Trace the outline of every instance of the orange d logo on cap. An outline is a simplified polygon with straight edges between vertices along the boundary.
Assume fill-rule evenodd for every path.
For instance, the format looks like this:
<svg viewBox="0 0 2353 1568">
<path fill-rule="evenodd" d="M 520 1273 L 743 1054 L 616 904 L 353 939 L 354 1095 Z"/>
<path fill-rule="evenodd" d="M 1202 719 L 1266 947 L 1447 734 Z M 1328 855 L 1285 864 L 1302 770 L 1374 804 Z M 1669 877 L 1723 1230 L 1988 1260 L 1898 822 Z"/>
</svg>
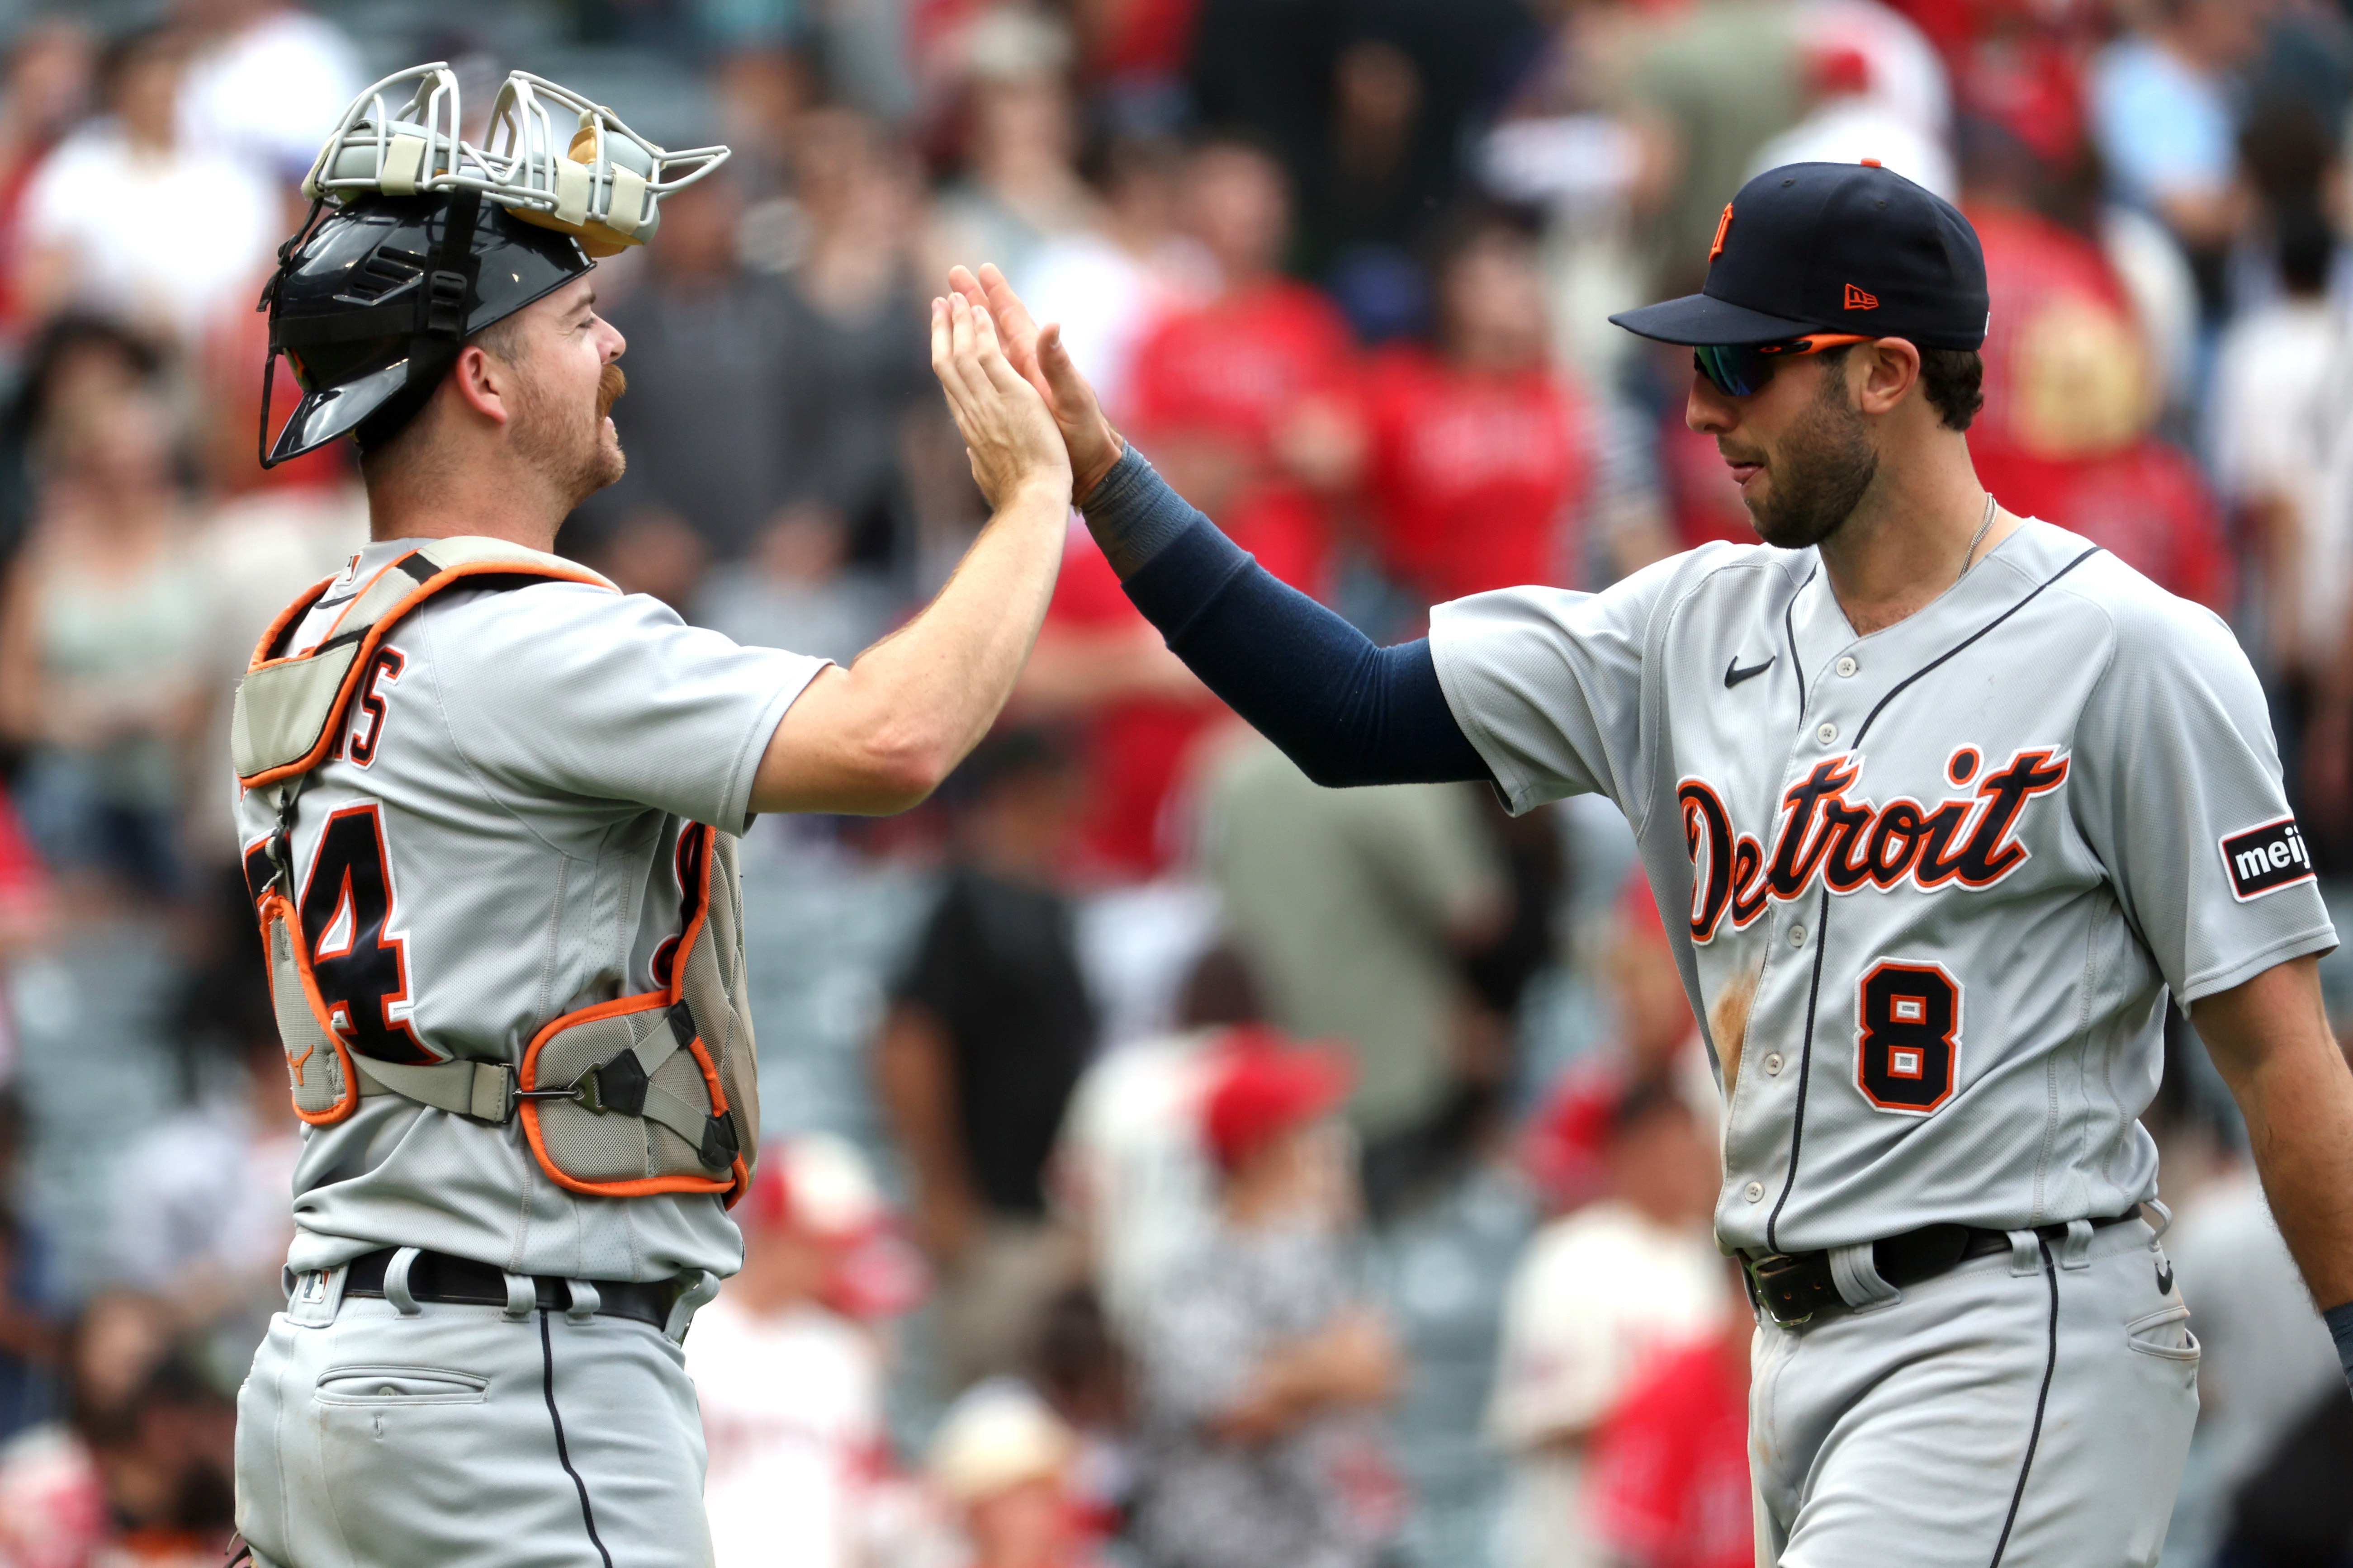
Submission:
<svg viewBox="0 0 2353 1568">
<path fill-rule="evenodd" d="M 1711 263 L 1723 254 L 1729 227 L 1733 220 L 1734 211 L 1733 205 L 1728 202 L 1724 208 L 1713 237 L 1708 258 Z"/>
</svg>

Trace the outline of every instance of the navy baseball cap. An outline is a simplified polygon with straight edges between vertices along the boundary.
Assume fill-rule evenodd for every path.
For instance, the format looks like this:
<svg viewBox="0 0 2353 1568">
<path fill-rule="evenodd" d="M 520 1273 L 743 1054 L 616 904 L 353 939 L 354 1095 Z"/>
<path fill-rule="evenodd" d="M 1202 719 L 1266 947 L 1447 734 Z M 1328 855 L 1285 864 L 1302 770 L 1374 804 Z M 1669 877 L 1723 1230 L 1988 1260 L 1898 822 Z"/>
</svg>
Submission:
<svg viewBox="0 0 2353 1568">
<path fill-rule="evenodd" d="M 1736 345 L 1770 342 L 1822 331 L 1904 338 L 1924 347 L 1977 350 L 1986 336 L 1989 302 L 1981 242 L 1967 218 L 1952 205 L 1909 180 L 1868 160 L 1860 164 L 1806 163 L 1778 167 L 1750 180 L 1725 207 L 1716 229 L 1702 292 L 1612 315 L 1609 321 L 1642 336 L 1680 345 Z"/>
</svg>

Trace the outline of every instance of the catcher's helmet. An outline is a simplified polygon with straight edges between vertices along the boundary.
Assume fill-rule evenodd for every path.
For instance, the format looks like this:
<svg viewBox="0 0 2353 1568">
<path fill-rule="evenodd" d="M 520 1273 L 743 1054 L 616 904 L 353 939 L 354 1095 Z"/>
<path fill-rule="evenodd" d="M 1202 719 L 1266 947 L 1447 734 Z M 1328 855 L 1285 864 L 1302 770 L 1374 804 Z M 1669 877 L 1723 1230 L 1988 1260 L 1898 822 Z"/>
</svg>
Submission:
<svg viewBox="0 0 2353 1568">
<path fill-rule="evenodd" d="M 463 141 L 457 78 L 442 64 L 403 71 L 364 90 L 347 110 L 304 183 L 314 205 L 301 229 L 285 243 L 259 307 L 269 311 L 269 361 L 265 374 L 260 459 L 265 468 L 350 433 L 366 448 L 390 439 L 426 405 L 468 338 L 593 268 L 593 258 L 648 239 L 659 225 L 659 198 L 709 173 L 728 156 L 723 146 L 670 153 L 633 132 L 609 111 L 525 72 L 511 75 L 490 114 L 489 150 Z M 276 358 L 285 353 L 305 395 L 273 443 L 269 430 Z M 406 106 L 388 111 L 386 89 L 416 82 Z M 568 139 L 547 104 L 578 114 Z"/>
</svg>

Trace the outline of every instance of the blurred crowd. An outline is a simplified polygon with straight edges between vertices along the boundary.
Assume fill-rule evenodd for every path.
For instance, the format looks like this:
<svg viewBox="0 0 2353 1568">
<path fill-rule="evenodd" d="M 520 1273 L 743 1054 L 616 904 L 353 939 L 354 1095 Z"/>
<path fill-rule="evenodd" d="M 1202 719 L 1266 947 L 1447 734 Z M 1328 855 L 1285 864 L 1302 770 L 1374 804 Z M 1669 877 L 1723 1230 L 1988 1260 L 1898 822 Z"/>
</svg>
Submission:
<svg viewBox="0 0 2353 1568">
<path fill-rule="evenodd" d="M 1749 175 L 1788 161 L 1876 159 L 1962 205 L 1984 239 L 1994 296 L 1976 462 L 2005 505 L 2072 528 L 2230 620 L 2264 679 L 2297 812 L 2333 879 L 2353 872 L 2353 189 L 2345 183 L 2353 26 L 2338 0 L 562 0 L 491 7 L 203 0 L 41 6 L 0 12 L 0 1568 L 217 1562 L 236 1384 L 279 1294 L 296 1136 L 231 833 L 226 702 L 261 626 L 365 538 L 365 506 L 344 453 L 259 468 L 266 332 L 252 307 L 333 116 L 369 79 L 429 57 L 452 60 L 478 120 L 505 69 L 524 65 L 614 103 L 658 140 L 733 144 L 725 170 L 670 200 L 659 244 L 602 265 L 599 306 L 628 337 L 627 476 L 567 526 L 564 549 L 735 639 L 849 659 L 937 587 L 984 516 L 927 369 L 923 304 L 952 264 L 993 261 L 1065 336 L 1125 433 L 1264 564 L 1385 640 L 1419 635 L 1433 602 L 1525 581 L 1597 588 L 1662 553 L 1750 531 L 1711 442 L 1683 428 L 1683 358 L 1606 326 L 1608 312 L 1697 286 L 1722 206 Z M 1716 1089 L 1652 900 L 1610 809 L 1578 801 L 1516 819 L 1468 786 L 1324 792 L 1238 723 L 1160 644 L 1075 522 L 1047 626 L 1006 721 L 936 800 L 903 819 L 763 821 L 745 847 L 754 992 L 774 1142 L 742 1206 L 748 1261 L 693 1329 L 720 1564 L 846 1568 L 1725 1568 L 1751 1561 L 1745 1436 L 1748 1308 L 1708 1228 L 1717 1183 Z M 2252 1178 L 2229 1100 L 2178 1017 L 2158 1131 L 2181 1280 L 2205 1342 L 2204 1414 L 2168 1563 L 2341 1563 L 2353 1534 L 2353 1409 Z"/>
</svg>

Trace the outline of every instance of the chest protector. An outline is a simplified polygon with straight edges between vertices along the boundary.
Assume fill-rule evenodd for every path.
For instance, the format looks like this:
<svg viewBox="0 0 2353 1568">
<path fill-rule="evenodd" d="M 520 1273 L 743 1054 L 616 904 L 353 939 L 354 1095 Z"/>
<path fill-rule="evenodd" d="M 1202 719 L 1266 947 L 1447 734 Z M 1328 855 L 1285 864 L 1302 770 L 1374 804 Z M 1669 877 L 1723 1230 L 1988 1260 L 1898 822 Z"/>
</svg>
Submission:
<svg viewBox="0 0 2353 1568">
<path fill-rule="evenodd" d="M 391 1093 L 493 1127 L 519 1121 L 545 1174 L 567 1190 L 603 1196 L 714 1192 L 733 1205 L 748 1184 L 758 1140 L 754 1046 L 745 987 L 737 839 L 702 824 L 684 824 L 676 847 L 681 897 L 678 934 L 661 944 L 651 965 L 656 989 L 575 1010 L 548 1022 L 529 1042 L 520 1064 L 459 1058 L 421 1064 L 388 1061 L 353 1048 L 353 1034 L 322 1001 L 297 900 L 290 840 L 300 795 L 341 737 L 349 708 L 377 647 L 399 619 L 448 586 L 517 587 L 545 579 L 614 586 L 574 563 L 499 540 L 464 537 L 436 541 L 396 560 L 361 585 L 312 652 L 280 658 L 277 652 L 331 584 L 324 582 L 303 594 L 265 633 L 236 695 L 231 748 L 240 784 L 276 809 L 277 827 L 248 861 L 296 1114 L 313 1126 L 343 1121 L 365 1096 Z"/>
</svg>

